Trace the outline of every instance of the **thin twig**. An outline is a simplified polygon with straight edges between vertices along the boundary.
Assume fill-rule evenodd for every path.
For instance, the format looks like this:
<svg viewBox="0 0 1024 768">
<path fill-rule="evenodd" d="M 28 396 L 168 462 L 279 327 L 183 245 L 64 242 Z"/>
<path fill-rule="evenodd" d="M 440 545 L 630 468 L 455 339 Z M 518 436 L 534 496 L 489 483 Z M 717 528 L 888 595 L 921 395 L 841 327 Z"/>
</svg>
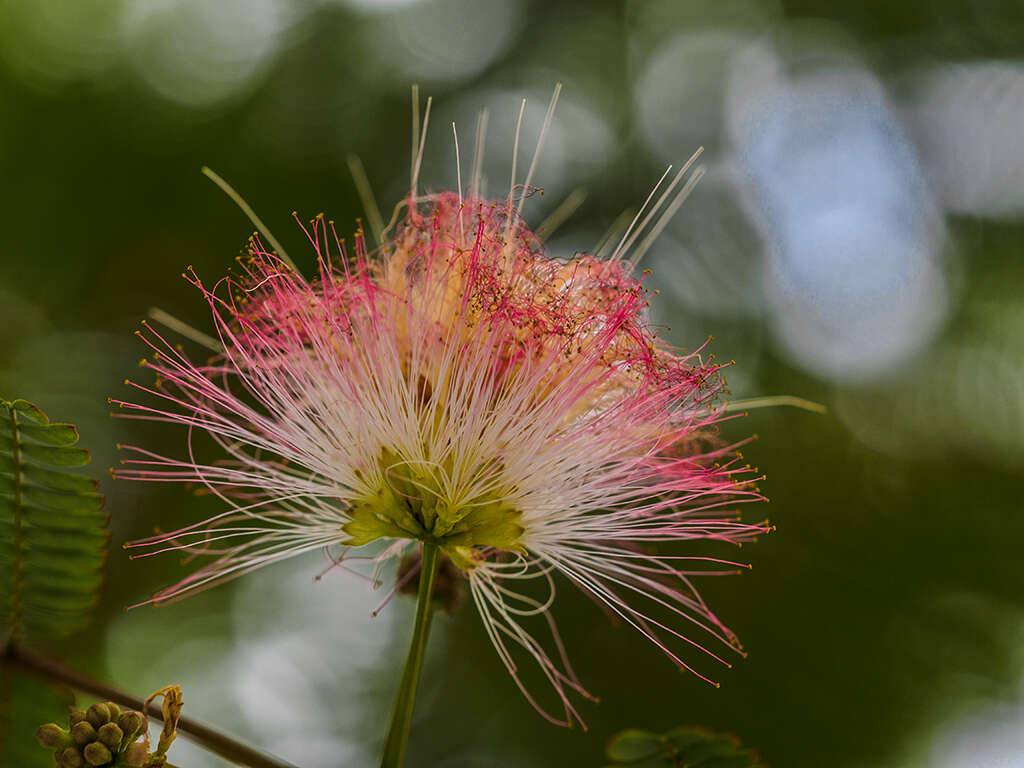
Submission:
<svg viewBox="0 0 1024 768">
<path fill-rule="evenodd" d="M 2 650 L 2 659 L 4 663 L 21 669 L 49 682 L 56 682 L 85 693 L 140 711 L 144 711 L 144 703 L 142 699 L 89 676 L 58 661 L 11 643 Z M 206 749 L 238 765 L 254 768 L 297 768 L 288 762 L 267 755 L 223 733 L 187 717 L 181 717 L 177 726 L 178 730 Z M 145 714 L 162 722 L 162 710 L 155 704 L 151 704 Z"/>
</svg>

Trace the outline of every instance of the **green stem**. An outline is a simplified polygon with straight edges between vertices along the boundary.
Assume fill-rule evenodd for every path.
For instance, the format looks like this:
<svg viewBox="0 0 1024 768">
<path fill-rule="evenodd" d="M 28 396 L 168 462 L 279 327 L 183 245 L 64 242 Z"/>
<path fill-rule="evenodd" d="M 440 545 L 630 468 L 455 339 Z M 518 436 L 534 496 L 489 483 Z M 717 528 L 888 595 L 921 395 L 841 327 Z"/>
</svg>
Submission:
<svg viewBox="0 0 1024 768">
<path fill-rule="evenodd" d="M 436 544 L 424 542 L 422 550 L 422 561 L 420 573 L 416 615 L 411 645 L 396 699 L 394 710 L 382 757 L 381 768 L 400 768 L 404 759 L 416 693 L 418 687 L 432 615 L 431 599 L 438 562 L 439 550 Z"/>
</svg>

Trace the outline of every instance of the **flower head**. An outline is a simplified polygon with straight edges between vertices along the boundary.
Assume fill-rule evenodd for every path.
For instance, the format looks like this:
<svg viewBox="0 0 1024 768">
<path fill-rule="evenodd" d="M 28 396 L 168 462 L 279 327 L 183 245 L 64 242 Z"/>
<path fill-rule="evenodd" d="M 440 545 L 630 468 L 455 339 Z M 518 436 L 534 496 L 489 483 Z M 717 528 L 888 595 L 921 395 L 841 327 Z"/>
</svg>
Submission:
<svg viewBox="0 0 1024 768">
<path fill-rule="evenodd" d="M 758 499 L 749 471 L 717 436 L 714 426 L 724 417 L 722 367 L 696 352 L 681 355 L 659 340 L 646 318 L 650 294 L 628 260 L 581 255 L 564 262 L 549 257 L 510 201 L 490 201 L 451 192 L 410 198 L 395 234 L 370 251 L 360 231 L 350 253 L 321 216 L 304 228 L 317 255 L 318 277 L 306 280 L 254 236 L 240 273 L 207 286 L 191 268 L 185 276 L 201 291 L 211 309 L 221 352 L 199 364 L 149 326 L 141 335 L 156 353 L 143 364 L 157 374 L 157 387 L 136 386 L 162 399 L 163 407 L 117 402 L 137 417 L 179 423 L 188 429 L 187 457 L 174 459 L 134 447 L 118 477 L 200 483 L 225 501 L 227 510 L 208 521 L 130 544 L 144 555 L 177 549 L 208 557 L 206 564 L 153 599 L 173 599 L 304 551 L 338 546 L 342 561 L 375 541 L 374 559 L 401 558 L 422 541 L 438 546 L 464 574 L 490 639 L 517 682 L 516 647 L 536 659 L 561 700 L 566 723 L 579 718 L 568 692 L 585 693 L 571 669 L 549 613 L 557 576 L 577 586 L 658 645 L 678 666 L 691 669 L 680 648 L 694 646 L 721 660 L 714 643 L 738 651 L 738 642 L 699 597 L 690 580 L 694 562 L 734 570 L 737 562 L 656 552 L 654 546 L 701 539 L 741 542 L 766 528 L 737 520 L 736 502 Z M 199 458 L 195 438 L 201 433 L 213 438 L 225 456 L 208 462 Z M 543 644 L 524 627 L 529 616 L 546 618 L 551 637 Z M 514 588 L 522 581 L 538 581 L 549 596 L 543 600 Z"/>
</svg>

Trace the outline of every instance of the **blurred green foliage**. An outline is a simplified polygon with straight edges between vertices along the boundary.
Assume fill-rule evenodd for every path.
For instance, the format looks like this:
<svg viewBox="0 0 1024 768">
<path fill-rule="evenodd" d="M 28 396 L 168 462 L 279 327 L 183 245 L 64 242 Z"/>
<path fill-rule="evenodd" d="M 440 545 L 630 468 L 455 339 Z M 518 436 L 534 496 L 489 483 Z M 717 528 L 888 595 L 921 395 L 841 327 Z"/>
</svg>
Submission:
<svg viewBox="0 0 1024 768">
<path fill-rule="evenodd" d="M 663 735 L 636 729 L 628 729 L 615 734 L 606 745 L 606 757 L 618 766 L 628 765 L 643 768 L 763 768 L 755 753 L 741 747 L 735 738 L 710 732 L 705 729 L 684 726 L 672 729 Z"/>
</svg>

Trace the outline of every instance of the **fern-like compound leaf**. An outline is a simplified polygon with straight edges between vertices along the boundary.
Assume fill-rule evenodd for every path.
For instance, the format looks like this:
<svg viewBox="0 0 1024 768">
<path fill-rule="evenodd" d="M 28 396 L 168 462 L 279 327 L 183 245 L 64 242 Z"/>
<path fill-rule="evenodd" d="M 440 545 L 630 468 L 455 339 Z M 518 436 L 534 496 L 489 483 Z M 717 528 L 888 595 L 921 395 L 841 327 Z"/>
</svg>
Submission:
<svg viewBox="0 0 1024 768">
<path fill-rule="evenodd" d="M 34 405 L 21 399 L 12 401 L 0 400 L 0 646 L 14 640 L 55 637 L 69 634 L 84 625 L 96 599 L 109 538 L 106 515 L 102 510 L 104 500 L 93 479 L 67 470 L 89 463 L 89 452 L 77 446 L 78 432 L 72 424 L 51 423 L 45 414 Z"/>
</svg>

